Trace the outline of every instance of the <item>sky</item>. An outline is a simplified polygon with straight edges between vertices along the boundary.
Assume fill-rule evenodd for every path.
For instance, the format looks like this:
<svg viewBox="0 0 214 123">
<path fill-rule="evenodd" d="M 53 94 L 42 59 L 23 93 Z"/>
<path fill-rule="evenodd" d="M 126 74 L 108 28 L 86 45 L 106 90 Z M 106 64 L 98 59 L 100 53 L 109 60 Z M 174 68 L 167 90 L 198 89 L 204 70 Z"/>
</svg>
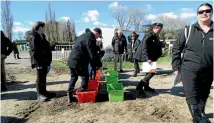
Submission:
<svg viewBox="0 0 214 123">
<path fill-rule="evenodd" d="M 206 2 L 213 4 L 212 1 L 187 1 L 189 2 L 183 1 L 146 1 L 84 1 L 86 2 L 80 1 L 37 1 L 33 2 L 27 1 L 11 1 L 11 11 L 14 18 L 14 26 L 13 30 L 15 38 L 17 38 L 17 32 L 25 32 L 31 29 L 33 24 L 37 21 L 45 21 L 45 13 L 48 9 L 48 4 L 51 3 L 51 7 L 55 12 L 56 20 L 61 20 L 61 19 L 65 20 L 70 19 L 74 20 L 76 28 L 76 31 L 78 35 L 82 33 L 85 28 L 90 28 L 99 27 L 105 29 L 109 34 L 109 30 L 113 31 L 111 30 L 117 25 L 117 21 L 112 17 L 112 13 L 115 8 L 119 7 L 123 7 L 127 9 L 134 8 L 140 9 L 146 13 L 146 22 L 153 20 L 158 16 L 162 15 L 167 16 L 172 18 L 181 19 L 188 21 L 189 23 L 193 23 L 197 20 L 196 16 L 196 12 L 199 5 Z"/>
</svg>

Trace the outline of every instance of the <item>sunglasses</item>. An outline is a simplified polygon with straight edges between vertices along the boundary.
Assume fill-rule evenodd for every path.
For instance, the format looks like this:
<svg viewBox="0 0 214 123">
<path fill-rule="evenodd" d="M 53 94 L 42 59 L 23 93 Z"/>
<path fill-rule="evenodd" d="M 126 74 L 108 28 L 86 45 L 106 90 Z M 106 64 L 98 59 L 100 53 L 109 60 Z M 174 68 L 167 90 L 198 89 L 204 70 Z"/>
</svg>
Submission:
<svg viewBox="0 0 214 123">
<path fill-rule="evenodd" d="M 206 9 L 208 10 L 201 10 L 197 12 L 199 14 L 203 14 L 204 12 L 207 13 L 211 13 L 212 12 L 211 9 Z"/>
</svg>

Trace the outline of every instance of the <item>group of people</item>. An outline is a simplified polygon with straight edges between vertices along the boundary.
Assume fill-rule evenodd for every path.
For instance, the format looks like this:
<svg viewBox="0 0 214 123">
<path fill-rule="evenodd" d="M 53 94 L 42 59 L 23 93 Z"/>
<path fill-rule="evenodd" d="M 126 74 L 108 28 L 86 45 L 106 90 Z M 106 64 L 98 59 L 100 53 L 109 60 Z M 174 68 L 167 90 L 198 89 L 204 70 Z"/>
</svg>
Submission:
<svg viewBox="0 0 214 123">
<path fill-rule="evenodd" d="M 201 4 L 197 10 L 197 16 L 198 20 L 196 23 L 186 27 L 190 32 L 187 39 L 185 36 L 185 31 L 183 31 L 175 43 L 172 50 L 172 67 L 176 74 L 181 73 L 185 96 L 194 123 L 210 123 L 205 114 L 205 108 L 207 99 L 209 94 L 213 79 L 213 23 L 212 19 L 213 11 L 212 5 L 205 3 L 206 4 Z M 91 30 L 87 29 L 82 35 L 78 36 L 67 61 L 67 65 L 70 69 L 71 76 L 67 92 L 68 98 L 68 102 L 70 103 L 77 99 L 73 96 L 75 85 L 80 75 L 82 81 L 80 91 L 87 91 L 87 87 L 89 79 L 95 79 L 96 70 L 103 66 L 101 60 L 105 52 L 101 47 L 97 45 L 97 39 L 102 39 L 102 30 L 99 28 L 95 28 Z M 49 71 L 52 60 L 52 56 L 50 44 L 46 39 L 44 32 L 45 23 L 41 22 L 37 22 L 34 26 L 30 35 L 29 42 L 31 61 L 31 67 L 37 70 L 36 88 L 37 92 L 37 99 L 40 101 L 47 101 L 55 96 L 57 94 L 46 91 L 46 78 Z M 157 61 L 162 55 L 161 43 L 158 34 L 163 30 L 163 24 L 159 23 L 154 23 L 150 32 L 145 35 L 141 42 L 138 38 L 138 33 L 133 32 L 129 41 L 132 46 L 133 58 L 135 70 L 133 76 L 137 76 L 140 70 L 138 62 L 147 62 L 150 64 Z M 117 71 L 117 64 L 120 60 L 120 68 L 119 72 L 124 72 L 122 66 L 123 54 L 127 52 L 127 44 L 126 37 L 122 34 L 122 30 L 119 28 L 112 40 L 113 51 L 115 55 L 114 64 L 114 70 Z M 153 92 L 156 90 L 149 86 L 150 80 L 155 74 L 153 73 L 147 73 L 143 79 L 141 79 L 136 88 L 136 98 L 146 97 L 145 91 Z M 6 37 L 2 37 L 1 57 L 1 61 L 3 64 L 5 59 L 12 51 L 12 45 Z M 5 78 L 4 72 L 2 71 L 1 88 L 4 88 Z M 89 65 L 93 71 L 89 77 L 89 70 L 88 72 Z M 1 66 L 3 70 L 5 66 Z"/>
</svg>

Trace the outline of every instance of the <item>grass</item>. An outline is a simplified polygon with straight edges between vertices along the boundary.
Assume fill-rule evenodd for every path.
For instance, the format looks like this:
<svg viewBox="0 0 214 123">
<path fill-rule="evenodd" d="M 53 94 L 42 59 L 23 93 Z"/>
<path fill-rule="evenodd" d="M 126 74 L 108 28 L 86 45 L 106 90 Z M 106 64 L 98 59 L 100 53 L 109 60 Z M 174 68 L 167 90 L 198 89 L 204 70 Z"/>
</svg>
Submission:
<svg viewBox="0 0 214 123">
<path fill-rule="evenodd" d="M 51 63 L 52 68 L 60 73 L 66 73 L 64 72 L 68 73 L 69 71 L 68 66 L 67 66 L 65 61 L 57 60 L 52 61 L 52 65 Z M 103 67 L 110 71 L 114 70 L 114 61 L 110 61 L 112 62 L 103 62 Z M 166 57 L 161 57 L 157 62 L 158 64 L 169 63 L 171 62 L 171 56 L 164 56 Z M 134 66 L 132 62 L 130 62 L 126 61 L 128 62 L 123 62 L 123 67 L 124 71 L 126 69 L 133 69 L 134 67 Z M 141 69 L 142 64 L 143 63 L 139 63 Z M 118 62 L 118 66 L 119 68 L 119 64 Z"/>
<path fill-rule="evenodd" d="M 157 62 L 158 64 L 165 63 L 171 63 L 172 59 L 173 58 L 169 55 L 164 57 L 159 58 Z"/>
</svg>

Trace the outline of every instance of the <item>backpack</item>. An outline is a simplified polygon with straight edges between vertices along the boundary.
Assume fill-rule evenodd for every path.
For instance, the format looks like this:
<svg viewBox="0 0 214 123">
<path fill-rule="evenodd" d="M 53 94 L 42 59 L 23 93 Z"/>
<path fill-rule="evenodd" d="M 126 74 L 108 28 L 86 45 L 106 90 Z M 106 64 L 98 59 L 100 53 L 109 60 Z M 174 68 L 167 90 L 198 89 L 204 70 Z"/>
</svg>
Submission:
<svg viewBox="0 0 214 123">
<path fill-rule="evenodd" d="M 183 62 L 183 60 L 184 56 L 186 52 L 186 49 L 187 43 L 189 39 L 191 33 L 192 25 L 192 23 L 189 27 L 189 28 L 188 30 L 188 26 L 185 26 L 184 34 L 186 41 L 185 40 L 185 45 L 181 54 L 181 58 Z"/>
</svg>

